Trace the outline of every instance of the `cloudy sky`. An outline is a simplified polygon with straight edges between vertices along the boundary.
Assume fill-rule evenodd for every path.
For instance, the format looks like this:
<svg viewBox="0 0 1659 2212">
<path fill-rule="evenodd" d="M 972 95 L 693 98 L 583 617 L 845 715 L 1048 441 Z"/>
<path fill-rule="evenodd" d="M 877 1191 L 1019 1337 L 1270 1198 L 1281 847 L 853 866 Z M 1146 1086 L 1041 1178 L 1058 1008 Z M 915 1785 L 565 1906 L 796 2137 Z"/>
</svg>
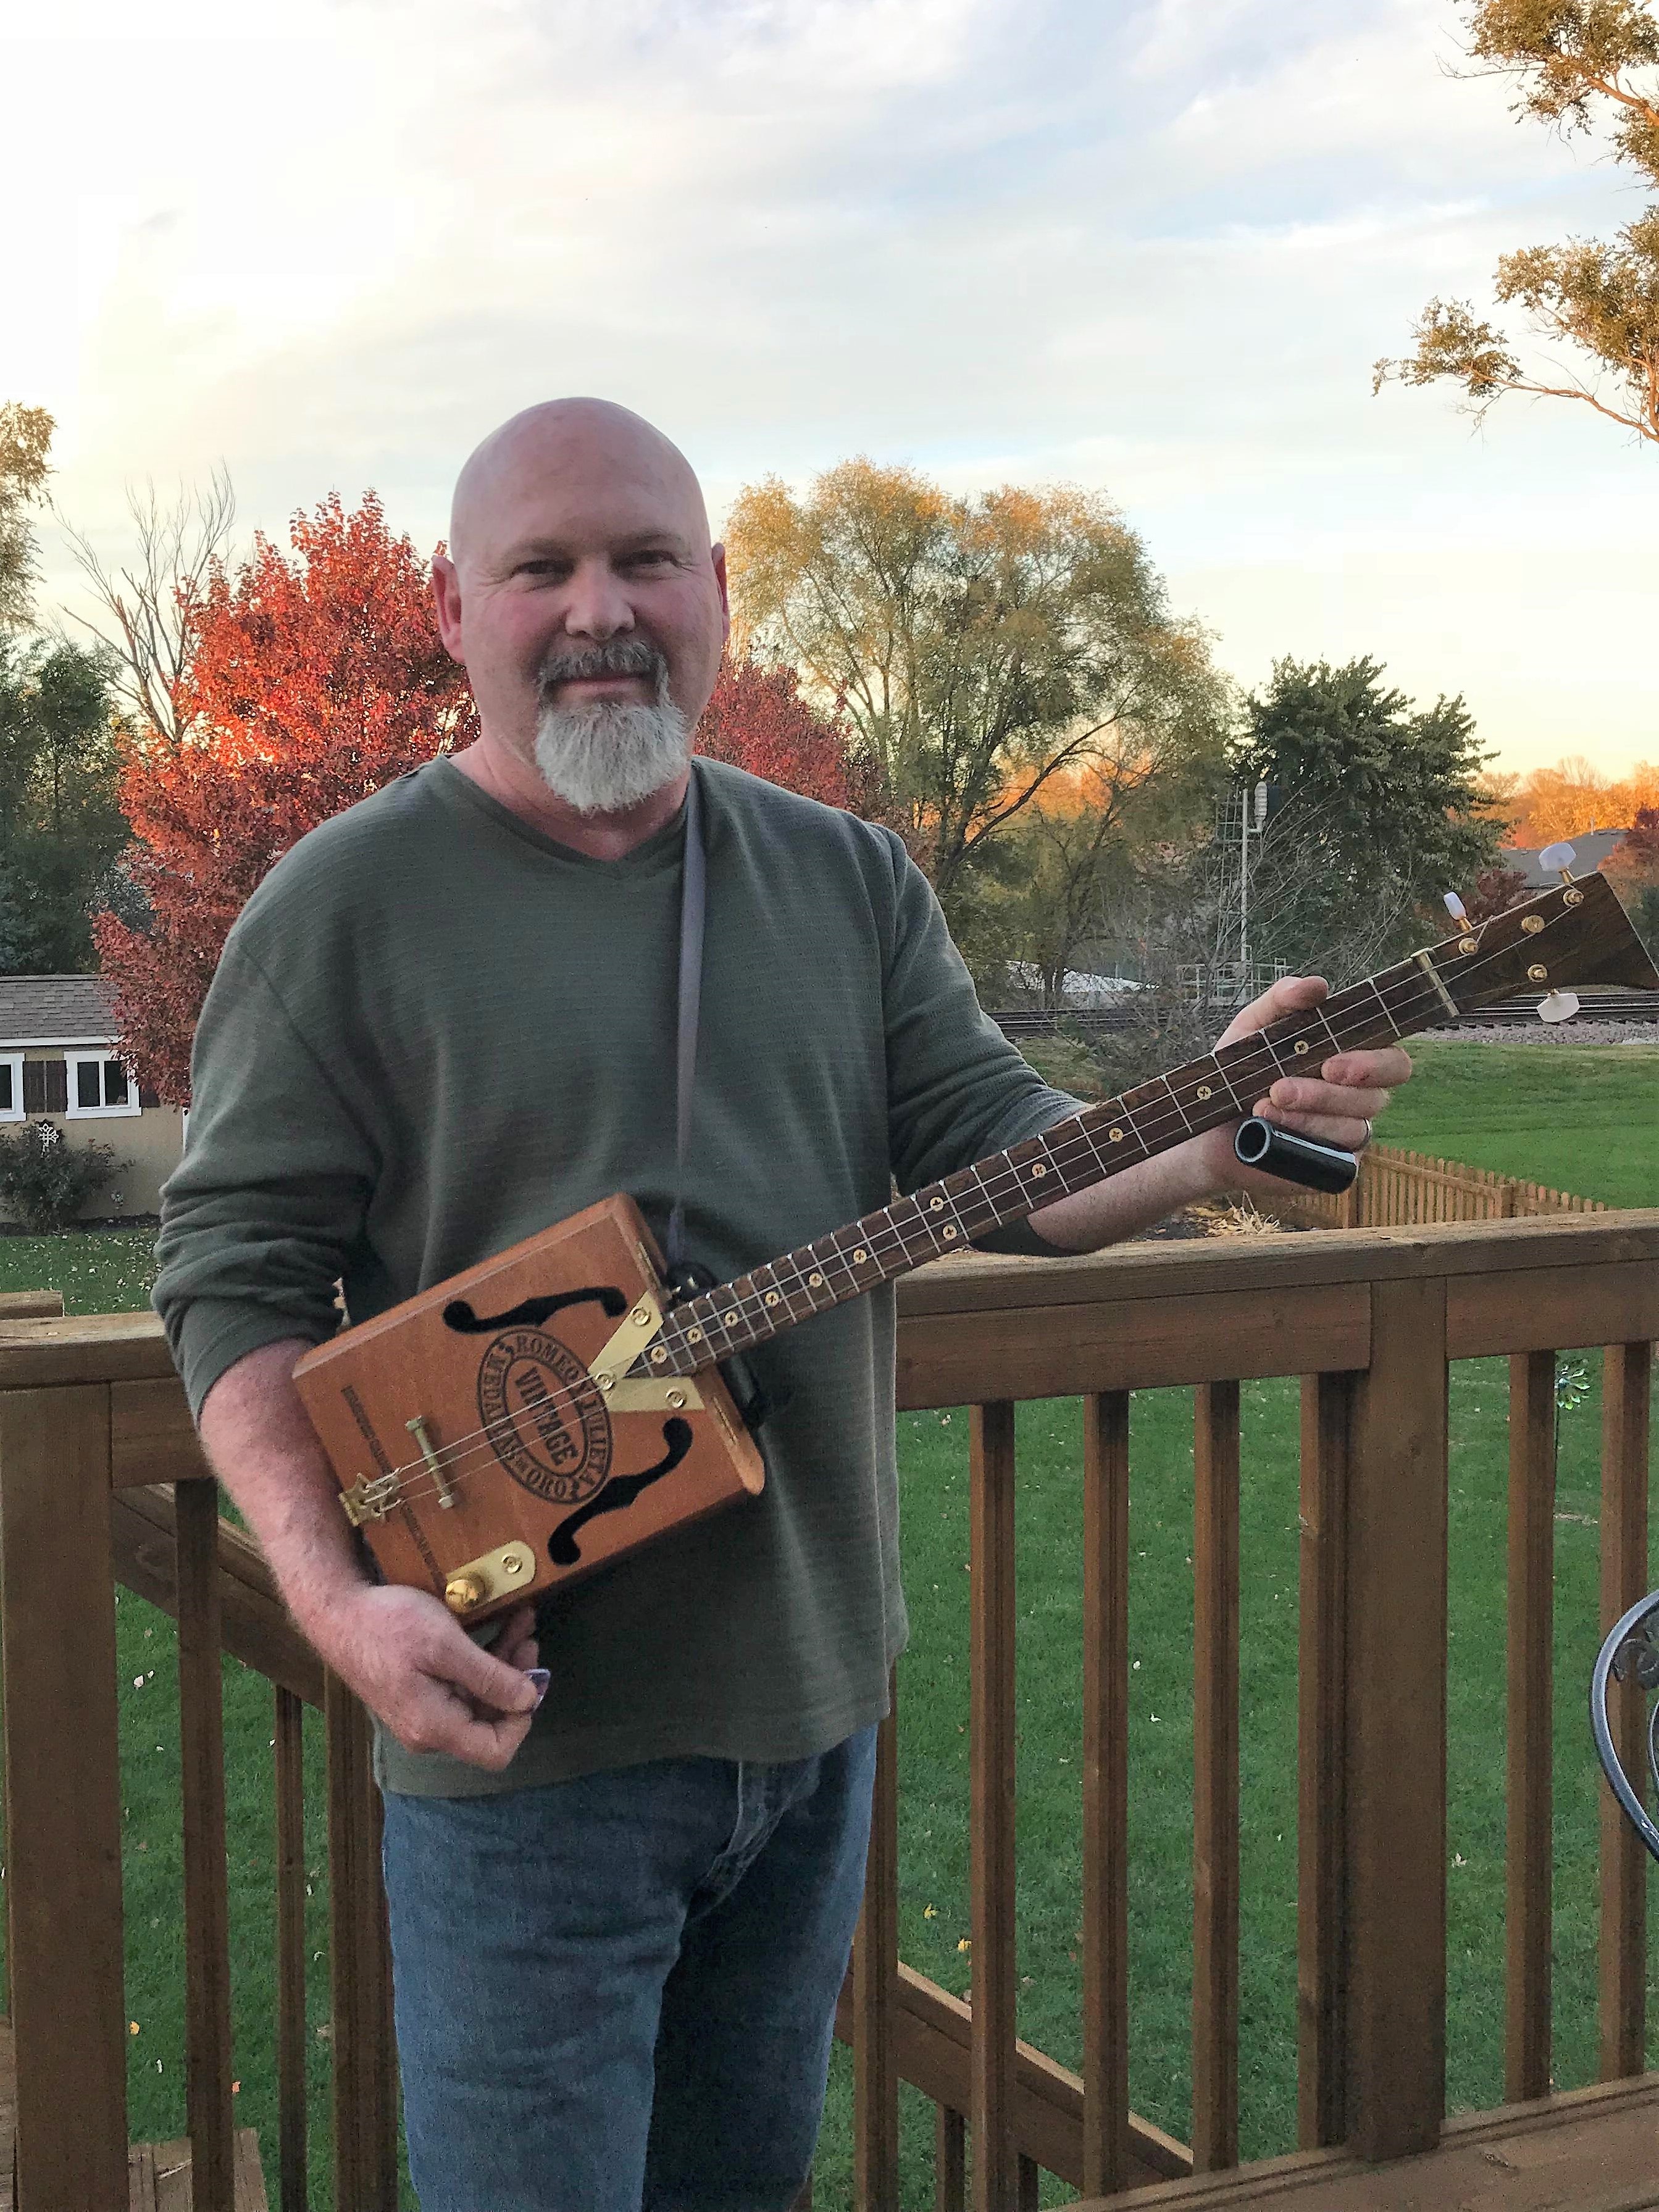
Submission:
<svg viewBox="0 0 1659 2212">
<path fill-rule="evenodd" d="M 337 489 L 349 500 L 370 484 L 424 550 L 441 534 L 453 470 L 477 436 L 520 404 L 565 390 L 614 395 L 660 422 L 701 469 L 717 515 L 740 483 L 771 471 L 799 482 L 854 451 L 920 465 L 959 488 L 1066 478 L 1108 489 L 1237 678 L 1259 681 L 1275 656 L 1377 655 L 1413 694 L 1463 690 L 1506 766 L 1586 752 L 1608 770 L 1659 751 L 1653 655 L 1656 456 L 1580 406 L 1511 399 L 1477 430 L 1440 392 L 1370 394 L 1370 372 L 1431 293 L 1483 300 L 1499 252 L 1627 222 L 1638 195 L 1594 150 L 1511 120 L 1502 85 L 1455 79 L 1457 9 L 1442 0 L 293 0 L 278 12 L 176 0 L 59 0 L 50 39 L 4 37 L 10 169 L 36 185 L 29 222 L 11 228 L 0 337 L 0 395 L 47 405 L 58 419 L 59 505 L 118 556 L 125 482 L 196 480 L 228 464 L 245 535 Z M 73 593 L 60 549 L 49 543 L 52 587 Z"/>
</svg>

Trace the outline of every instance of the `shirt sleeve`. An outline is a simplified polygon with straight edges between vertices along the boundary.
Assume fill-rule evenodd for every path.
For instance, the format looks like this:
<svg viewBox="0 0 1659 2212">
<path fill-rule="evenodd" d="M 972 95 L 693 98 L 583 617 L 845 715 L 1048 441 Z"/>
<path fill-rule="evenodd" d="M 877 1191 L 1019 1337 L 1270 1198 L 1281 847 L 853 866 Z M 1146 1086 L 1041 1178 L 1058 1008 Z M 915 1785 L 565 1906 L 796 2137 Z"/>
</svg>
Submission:
<svg viewBox="0 0 1659 2212">
<path fill-rule="evenodd" d="M 321 1060 L 305 1040 L 264 969 L 232 933 L 204 1007 L 192 1053 L 192 1098 L 185 1154 L 162 1191 L 158 1278 L 153 1295 L 194 1414 L 222 1373 L 262 1345 L 291 1336 L 323 1342 L 337 1328 L 336 1287 L 362 1227 L 377 1175 L 376 1147 Z"/>
<path fill-rule="evenodd" d="M 1080 1102 L 1046 1084 L 980 1006 L 971 977 L 952 939 L 932 886 L 894 836 L 896 901 L 893 949 L 884 984 L 890 1155 L 897 1187 L 907 1193 L 1020 1141 L 1080 1111 Z M 974 1241 L 983 1250 L 1056 1257 L 1059 1251 L 1022 1221 Z"/>
</svg>

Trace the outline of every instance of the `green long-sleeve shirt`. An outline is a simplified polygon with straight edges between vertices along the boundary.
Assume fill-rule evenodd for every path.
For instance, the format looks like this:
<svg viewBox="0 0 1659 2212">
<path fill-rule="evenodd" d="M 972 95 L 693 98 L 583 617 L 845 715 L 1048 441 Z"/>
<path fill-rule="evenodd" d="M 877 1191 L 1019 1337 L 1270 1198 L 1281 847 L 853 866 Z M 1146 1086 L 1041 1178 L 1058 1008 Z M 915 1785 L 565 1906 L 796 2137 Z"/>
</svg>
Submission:
<svg viewBox="0 0 1659 2212">
<path fill-rule="evenodd" d="M 336 1279 L 359 1321 L 619 1189 L 634 1196 L 660 1239 L 674 1196 L 676 985 L 684 817 L 617 861 L 592 860 L 538 833 L 440 759 L 307 835 L 270 873 L 233 929 L 197 1031 L 189 1150 L 164 1192 L 156 1301 L 194 1409 L 228 1366 L 269 1340 L 332 1334 Z M 726 1279 L 887 1202 L 891 1176 L 906 1190 L 1032 1133 L 1075 1108 L 1039 1079 L 981 1010 L 930 889 L 893 835 L 720 764 L 702 760 L 708 906 L 694 1114 L 684 1192 L 689 1251 Z M 898 1567 L 890 1287 L 813 1318 L 754 1355 L 756 1374 L 776 1407 L 761 1434 L 769 1480 L 763 1495 L 631 1557 L 549 1606 L 541 1640 L 554 1685 L 517 1759 L 502 1777 L 380 1741 L 380 1773 L 388 1787 L 422 1794 L 476 1795 L 666 1755 L 786 1759 L 820 1752 L 884 1713 L 889 1667 L 906 1638 Z"/>
</svg>

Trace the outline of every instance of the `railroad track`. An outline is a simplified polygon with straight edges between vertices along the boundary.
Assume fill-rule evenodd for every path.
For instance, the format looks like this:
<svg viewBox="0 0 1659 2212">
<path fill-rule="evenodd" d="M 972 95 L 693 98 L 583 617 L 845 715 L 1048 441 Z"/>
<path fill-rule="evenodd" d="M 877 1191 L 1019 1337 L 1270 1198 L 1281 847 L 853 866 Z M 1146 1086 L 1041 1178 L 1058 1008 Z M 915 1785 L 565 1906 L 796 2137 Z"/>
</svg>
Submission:
<svg viewBox="0 0 1659 2212">
<path fill-rule="evenodd" d="M 1049 1035 L 1062 1030 L 1085 1038 L 1121 1032 L 1130 1027 L 1133 1015 L 1123 1006 L 1067 1010 L 1020 1009 L 994 1012 L 992 1017 L 1011 1039 Z M 1659 1024 L 1659 992 L 1611 989 L 1582 991 L 1580 1019 Z M 1539 994 L 1534 994 L 1464 1013 L 1458 1026 L 1497 1030 L 1525 1026 L 1536 1021 Z M 1232 1011 L 1230 1007 L 1212 1009 L 1217 1028 L 1224 1027 Z"/>
</svg>

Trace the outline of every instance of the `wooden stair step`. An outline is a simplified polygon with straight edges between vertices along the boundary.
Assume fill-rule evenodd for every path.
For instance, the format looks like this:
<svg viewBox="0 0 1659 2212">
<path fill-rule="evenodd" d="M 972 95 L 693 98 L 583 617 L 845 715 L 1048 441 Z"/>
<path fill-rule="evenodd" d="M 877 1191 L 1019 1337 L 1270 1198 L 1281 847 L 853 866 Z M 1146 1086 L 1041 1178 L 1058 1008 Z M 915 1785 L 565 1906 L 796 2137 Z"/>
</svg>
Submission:
<svg viewBox="0 0 1659 2212">
<path fill-rule="evenodd" d="M 129 2212 L 193 2212 L 191 2181 L 191 2149 L 187 2140 L 166 2143 L 133 2145 L 129 2151 Z M 15 2075 L 13 2033 L 9 2021 L 0 2014 L 0 2212 L 15 2212 Z M 237 2130 L 234 2138 L 234 2212 L 270 2212 L 255 2131 L 251 2127 Z"/>
<path fill-rule="evenodd" d="M 191 2178 L 191 2148 L 187 2140 L 160 2144 L 141 2144 L 131 2147 L 129 2161 L 130 2212 L 193 2212 Z M 246 2128 L 237 2130 L 234 2138 L 234 2212 L 269 2212 L 255 2130 Z"/>
</svg>

